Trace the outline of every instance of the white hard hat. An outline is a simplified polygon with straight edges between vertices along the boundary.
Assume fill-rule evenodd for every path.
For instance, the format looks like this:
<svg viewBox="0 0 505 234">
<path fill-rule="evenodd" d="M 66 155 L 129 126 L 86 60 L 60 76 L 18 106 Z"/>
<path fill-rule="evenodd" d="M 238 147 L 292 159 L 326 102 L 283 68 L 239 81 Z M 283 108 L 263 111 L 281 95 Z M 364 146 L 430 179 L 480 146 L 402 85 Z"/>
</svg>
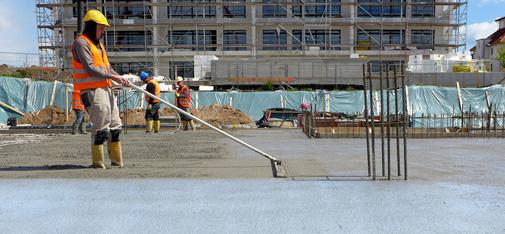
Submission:
<svg viewBox="0 0 505 234">
<path fill-rule="evenodd" d="M 183 78 L 181 76 L 177 76 L 176 78 L 176 82 L 183 81 Z"/>
</svg>

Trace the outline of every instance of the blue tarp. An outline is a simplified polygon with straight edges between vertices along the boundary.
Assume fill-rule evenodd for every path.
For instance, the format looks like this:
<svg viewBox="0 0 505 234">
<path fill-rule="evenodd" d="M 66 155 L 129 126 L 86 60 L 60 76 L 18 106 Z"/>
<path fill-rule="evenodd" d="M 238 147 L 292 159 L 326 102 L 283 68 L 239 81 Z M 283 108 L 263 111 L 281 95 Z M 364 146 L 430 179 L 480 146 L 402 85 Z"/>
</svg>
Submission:
<svg viewBox="0 0 505 234">
<path fill-rule="evenodd" d="M 240 110 L 256 120 L 261 118 L 264 110 L 271 108 L 283 108 L 298 109 L 302 101 L 313 105 L 316 110 L 322 110 L 323 106 L 333 112 L 342 112 L 350 114 L 361 113 L 364 109 L 364 91 L 291 91 L 255 92 L 193 92 L 191 95 L 192 106 L 195 107 L 198 100 L 198 107 L 202 108 L 213 104 L 230 105 Z M 65 84 L 57 82 L 55 87 L 53 82 L 35 81 L 6 77 L 0 77 L 0 101 L 4 102 L 23 112 L 32 112 L 45 108 L 50 104 L 53 87 L 55 91 L 54 105 L 65 108 Z M 460 114 L 457 89 L 453 88 L 429 86 L 410 86 L 408 90 L 409 114 L 416 116 L 432 114 L 443 115 Z M 482 112 L 486 111 L 486 92 L 488 93 L 491 103 L 495 106 L 497 112 L 505 112 L 505 88 L 500 85 L 496 85 L 485 88 L 467 88 L 461 89 L 461 93 L 465 111 Z M 129 109 L 140 108 L 141 102 L 145 102 L 143 93 L 130 91 L 126 94 L 128 98 L 127 103 Z M 22 117 L 6 108 L 0 107 L 0 123 L 5 123 L 9 117 Z M 380 92 L 373 92 L 374 112 L 379 114 Z M 161 97 L 170 102 L 174 103 L 174 95 L 170 93 L 162 93 Z M 72 86 L 68 84 L 68 105 L 70 108 Z M 394 96 L 391 96 L 390 105 L 390 112 L 394 114 Z M 402 108 L 402 102 L 400 97 L 398 105 L 400 111 Z M 370 95 L 366 94 L 370 104 Z M 394 91 L 389 92 L 394 95 Z"/>
<path fill-rule="evenodd" d="M 27 86 L 25 81 L 21 79 L 12 78 L 0 77 L 0 101 L 1 101 L 19 110 L 24 112 L 24 96 L 27 92 L 26 93 Z M 14 112 L 3 107 L 0 107 L 0 123 L 6 123 L 6 120 L 10 117 L 21 117 Z"/>
</svg>

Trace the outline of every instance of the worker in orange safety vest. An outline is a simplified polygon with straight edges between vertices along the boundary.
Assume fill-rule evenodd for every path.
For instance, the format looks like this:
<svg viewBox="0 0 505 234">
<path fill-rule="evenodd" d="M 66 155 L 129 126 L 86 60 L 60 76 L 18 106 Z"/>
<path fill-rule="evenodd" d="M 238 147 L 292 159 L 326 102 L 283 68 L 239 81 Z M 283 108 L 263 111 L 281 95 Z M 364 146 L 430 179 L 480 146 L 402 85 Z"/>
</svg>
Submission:
<svg viewBox="0 0 505 234">
<path fill-rule="evenodd" d="M 103 145 L 107 140 L 108 152 L 111 162 L 111 166 L 123 167 L 121 143 L 119 138 L 122 126 L 116 98 L 112 90 L 113 81 L 123 86 L 129 86 L 129 81 L 123 78 L 112 69 L 107 56 L 106 49 L 100 41 L 105 32 L 105 28 L 110 26 L 105 16 L 99 10 L 91 9 L 85 14 L 83 20 L 85 24 L 83 32 L 74 42 L 72 46 L 72 54 L 73 78 L 74 88 L 80 90 L 80 95 L 83 103 L 93 125 L 91 133 L 91 144 L 92 168 L 106 168 L 104 161 L 104 150 Z"/>
<path fill-rule="evenodd" d="M 183 83 L 183 79 L 181 76 L 177 76 L 176 79 L 176 84 L 172 85 L 175 91 L 176 101 L 176 106 L 181 109 L 191 114 L 190 95 L 190 90 L 188 86 L 187 86 Z M 182 123 L 183 125 L 183 131 L 188 131 L 189 129 L 189 125 L 188 127 L 189 124 L 194 132 L 196 128 L 196 127 L 192 118 L 183 114 L 180 114 Z"/>
<path fill-rule="evenodd" d="M 146 122 L 146 133 L 149 133 L 154 130 L 155 133 L 158 133 L 160 129 L 160 118 L 159 113 L 160 105 L 159 100 L 146 95 L 145 97 L 147 105 L 145 116 Z M 150 75 L 147 72 L 143 71 L 140 74 L 140 79 L 146 84 L 146 91 L 156 96 L 156 97 L 160 97 L 160 87 L 158 82 Z"/>
<path fill-rule="evenodd" d="M 75 120 L 72 126 L 72 135 L 76 135 L 78 130 L 80 134 L 87 134 L 86 128 L 86 124 L 84 120 L 84 116 L 85 108 L 80 96 L 80 90 L 74 88 L 72 92 L 72 109 L 75 113 Z"/>
</svg>

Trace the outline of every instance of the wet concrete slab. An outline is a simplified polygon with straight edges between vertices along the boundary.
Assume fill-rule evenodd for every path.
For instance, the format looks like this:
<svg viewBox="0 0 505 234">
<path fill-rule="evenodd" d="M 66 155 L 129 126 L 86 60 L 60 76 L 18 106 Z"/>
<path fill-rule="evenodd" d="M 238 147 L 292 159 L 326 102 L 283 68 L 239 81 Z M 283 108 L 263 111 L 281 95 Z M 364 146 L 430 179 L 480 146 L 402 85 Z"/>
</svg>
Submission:
<svg viewBox="0 0 505 234">
<path fill-rule="evenodd" d="M 408 171 L 410 180 L 431 181 L 442 181 L 496 185 L 505 186 L 505 178 L 505 157 L 502 151 L 505 140 L 500 138 L 439 138 L 437 139 L 408 139 Z M 368 175 L 366 147 L 366 140 L 362 138 L 334 139 L 310 139 L 298 130 L 272 130 L 266 134 L 261 134 L 261 130 L 239 130 L 231 132 L 253 145 L 257 145 L 263 150 L 284 161 L 289 176 L 298 178 L 305 177 L 325 176 L 343 179 L 347 177 L 356 178 Z M 230 153 L 242 157 L 251 157 L 255 154 L 239 147 L 230 148 Z M 391 146 L 392 172 L 396 174 L 396 146 Z M 376 150 L 377 175 L 382 175 L 380 156 L 380 150 Z M 400 162 L 403 166 L 403 157 Z M 376 144 L 380 146 L 380 140 Z"/>
<path fill-rule="evenodd" d="M 178 135 L 163 134 L 158 138 L 133 132 L 124 137 L 127 163 L 130 167 L 125 170 L 117 169 L 99 171 L 85 168 L 89 159 L 86 152 L 87 137 L 52 136 L 46 139 L 26 144 L 0 146 L 0 226 L 5 233 L 120 233 L 124 232 L 205 233 L 505 233 L 505 159 L 502 148 L 504 139 L 409 139 L 409 180 L 369 181 L 367 174 L 365 139 L 309 139 L 298 130 L 234 130 L 230 133 L 282 160 L 287 170 L 288 179 L 271 178 L 271 169 L 268 160 L 232 141 L 208 131 Z M 57 165 L 74 165 L 68 169 Z"/>
<path fill-rule="evenodd" d="M 373 182 L 369 181 L 300 181 L 269 179 L 248 180 L 244 179 L 219 180 L 213 179 L 122 179 L 106 180 L 102 179 L 84 180 L 67 179 L 63 180 L 2 180 L 0 184 L 0 224 L 3 233 L 124 233 L 129 232 L 152 233 L 505 233 L 505 187 L 414 181 Z"/>
</svg>

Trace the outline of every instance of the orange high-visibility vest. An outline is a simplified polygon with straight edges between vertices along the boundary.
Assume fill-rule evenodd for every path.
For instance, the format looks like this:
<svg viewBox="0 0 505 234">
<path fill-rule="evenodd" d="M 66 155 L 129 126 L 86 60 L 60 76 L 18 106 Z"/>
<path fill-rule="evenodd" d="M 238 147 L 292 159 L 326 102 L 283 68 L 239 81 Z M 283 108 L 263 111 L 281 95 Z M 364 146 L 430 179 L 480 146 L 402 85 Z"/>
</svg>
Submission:
<svg viewBox="0 0 505 234">
<path fill-rule="evenodd" d="M 190 96 L 189 91 L 187 95 L 185 98 L 179 97 L 177 97 L 177 105 L 180 106 L 188 108 L 190 107 Z M 188 90 L 188 87 L 185 85 L 184 85 L 179 89 L 175 91 L 180 95 L 178 96 L 182 96 L 186 95 L 186 90 Z"/>
<path fill-rule="evenodd" d="M 152 95 L 156 95 L 154 96 L 160 97 L 160 88 L 159 84 L 156 80 L 152 79 L 150 79 L 147 84 L 148 86 L 151 82 L 152 83 L 155 85 L 155 93 Z M 145 96 L 146 100 L 149 104 L 149 102 L 151 98 L 150 96 L 146 95 Z M 153 99 L 153 103 L 158 103 L 159 101 L 157 99 Z"/>
<path fill-rule="evenodd" d="M 80 96 L 80 91 L 76 89 L 75 88 L 72 92 L 72 109 L 75 110 L 85 110 L 85 106 L 84 106 Z"/>
<path fill-rule="evenodd" d="M 111 79 L 106 79 L 99 77 L 94 76 L 86 70 L 84 66 L 75 59 L 75 55 L 73 55 L 72 66 L 73 64 L 73 78 L 74 88 L 79 90 L 83 90 L 100 88 L 111 87 L 112 83 Z M 82 35 L 77 38 L 81 38 L 86 40 L 90 47 L 94 65 L 109 70 L 110 66 L 104 46 L 100 42 L 100 46 L 102 53 L 100 51 L 94 43 L 85 35 Z M 72 48 L 72 54 L 74 51 Z"/>
</svg>

